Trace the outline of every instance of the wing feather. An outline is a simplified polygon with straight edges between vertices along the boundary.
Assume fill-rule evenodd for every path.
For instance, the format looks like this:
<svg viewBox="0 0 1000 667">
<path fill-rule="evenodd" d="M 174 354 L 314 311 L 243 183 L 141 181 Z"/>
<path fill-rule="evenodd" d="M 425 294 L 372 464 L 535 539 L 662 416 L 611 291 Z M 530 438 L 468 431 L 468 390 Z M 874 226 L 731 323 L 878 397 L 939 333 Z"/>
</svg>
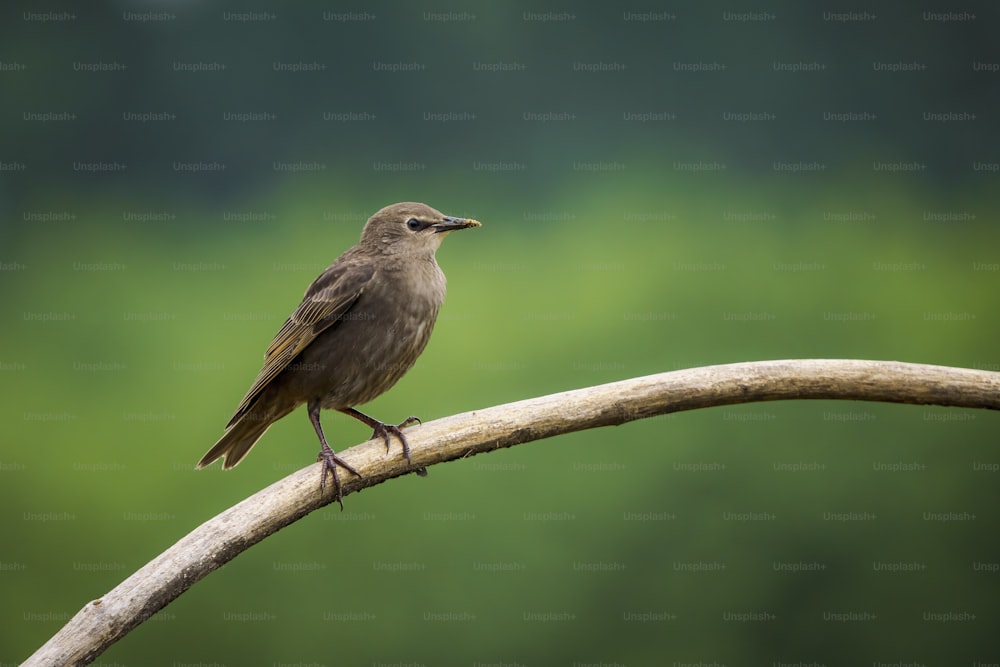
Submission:
<svg viewBox="0 0 1000 667">
<path fill-rule="evenodd" d="M 374 264 L 350 261 L 345 257 L 337 261 L 315 280 L 306 291 L 303 300 L 278 332 L 265 353 L 264 366 L 238 407 L 229 425 L 234 424 L 248 411 L 264 389 L 279 374 L 321 333 L 337 323 L 353 306 L 375 274 Z"/>
</svg>

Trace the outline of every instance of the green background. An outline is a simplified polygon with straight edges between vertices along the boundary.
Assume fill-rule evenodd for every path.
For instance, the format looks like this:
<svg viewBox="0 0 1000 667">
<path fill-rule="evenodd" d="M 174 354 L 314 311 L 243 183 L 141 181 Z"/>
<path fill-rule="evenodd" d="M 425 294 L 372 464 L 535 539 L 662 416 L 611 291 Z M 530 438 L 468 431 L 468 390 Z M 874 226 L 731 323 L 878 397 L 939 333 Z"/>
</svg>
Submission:
<svg viewBox="0 0 1000 667">
<path fill-rule="evenodd" d="M 3 323 L 0 329 L 0 664 L 25 659 L 76 612 L 206 519 L 315 458 L 317 442 L 303 410 L 276 424 L 239 469 L 194 471 L 259 369 L 263 351 L 310 281 L 357 238 L 368 214 L 393 201 L 415 200 L 484 222 L 483 228 L 451 235 L 438 254 L 450 288 L 431 344 L 407 378 L 363 410 L 389 422 L 416 414 L 425 420 L 568 389 L 692 366 L 782 358 L 890 359 L 1000 370 L 997 303 L 1000 272 L 997 8 L 972 1 L 947 16 L 903 3 L 865 4 L 850 17 L 804 3 L 634 5 L 363 4 L 255 4 L 250 17 L 225 4 L 93 3 L 91 8 L 5 9 L 0 28 L 0 289 Z M 998 661 L 998 416 L 983 411 L 843 402 L 785 402 L 703 410 L 547 440 L 435 467 L 428 478 L 403 477 L 313 514 L 258 545 L 200 583 L 101 656 L 99 665 L 423 665 L 952 664 Z M 333 412 L 323 417 L 327 435 L 338 452 L 368 437 L 366 427 Z"/>
</svg>

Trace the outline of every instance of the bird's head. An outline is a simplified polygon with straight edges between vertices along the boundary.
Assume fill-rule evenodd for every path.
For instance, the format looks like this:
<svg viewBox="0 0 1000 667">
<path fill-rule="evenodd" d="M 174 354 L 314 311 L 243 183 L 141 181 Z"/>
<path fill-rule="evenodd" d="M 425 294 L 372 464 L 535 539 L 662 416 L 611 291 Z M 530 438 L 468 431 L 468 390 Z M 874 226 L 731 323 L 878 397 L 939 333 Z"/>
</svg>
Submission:
<svg viewBox="0 0 1000 667">
<path fill-rule="evenodd" d="M 362 233 L 361 244 L 375 248 L 386 254 L 415 255 L 433 255 L 446 235 L 452 231 L 481 226 L 481 222 L 471 219 L 448 216 L 422 203 L 404 202 L 388 206 L 375 213 L 367 222 Z"/>
</svg>

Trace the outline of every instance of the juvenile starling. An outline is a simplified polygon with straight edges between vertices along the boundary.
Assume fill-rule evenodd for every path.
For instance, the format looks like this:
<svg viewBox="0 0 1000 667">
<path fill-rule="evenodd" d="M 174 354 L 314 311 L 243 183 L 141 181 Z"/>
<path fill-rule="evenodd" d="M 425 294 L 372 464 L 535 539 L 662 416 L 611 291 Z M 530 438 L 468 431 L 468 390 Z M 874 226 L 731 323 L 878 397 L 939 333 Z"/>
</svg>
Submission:
<svg viewBox="0 0 1000 667">
<path fill-rule="evenodd" d="M 318 457 L 323 463 L 321 490 L 325 488 L 327 472 L 332 472 L 337 502 L 342 501 L 337 465 L 360 477 L 356 470 L 336 455 L 327 442 L 320 423 L 320 409 L 334 409 L 356 418 L 373 429 L 373 437 L 384 438 L 388 452 L 391 434 L 399 439 L 409 463 L 410 447 L 401 428 L 420 420 L 412 416 L 398 425 L 385 424 L 356 410 L 354 406 L 369 402 L 392 387 L 413 365 L 426 346 L 445 296 L 446 280 L 435 259 L 435 252 L 448 232 L 481 225 L 478 221 L 447 216 L 423 203 L 404 202 L 384 207 L 367 221 L 358 244 L 346 251 L 309 286 L 301 303 L 283 325 L 266 351 L 264 366 L 228 424 L 224 434 L 196 465 L 200 469 L 224 456 L 223 469 L 232 468 L 242 460 L 271 424 L 304 403 L 322 447 Z"/>
</svg>

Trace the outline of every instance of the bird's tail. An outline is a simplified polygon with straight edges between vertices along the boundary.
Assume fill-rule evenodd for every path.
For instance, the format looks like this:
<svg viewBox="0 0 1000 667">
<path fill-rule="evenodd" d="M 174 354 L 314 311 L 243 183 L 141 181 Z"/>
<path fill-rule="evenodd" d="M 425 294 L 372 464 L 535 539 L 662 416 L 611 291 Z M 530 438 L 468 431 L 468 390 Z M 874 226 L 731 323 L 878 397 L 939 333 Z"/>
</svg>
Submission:
<svg viewBox="0 0 1000 667">
<path fill-rule="evenodd" d="M 213 447 L 201 458 L 196 467 L 200 469 L 209 465 L 219 458 L 224 457 L 223 469 L 230 469 L 237 465 L 249 452 L 254 445 L 267 430 L 276 418 L 262 418 L 254 412 L 249 412 L 239 420 L 229 426 L 223 435 Z"/>
</svg>

